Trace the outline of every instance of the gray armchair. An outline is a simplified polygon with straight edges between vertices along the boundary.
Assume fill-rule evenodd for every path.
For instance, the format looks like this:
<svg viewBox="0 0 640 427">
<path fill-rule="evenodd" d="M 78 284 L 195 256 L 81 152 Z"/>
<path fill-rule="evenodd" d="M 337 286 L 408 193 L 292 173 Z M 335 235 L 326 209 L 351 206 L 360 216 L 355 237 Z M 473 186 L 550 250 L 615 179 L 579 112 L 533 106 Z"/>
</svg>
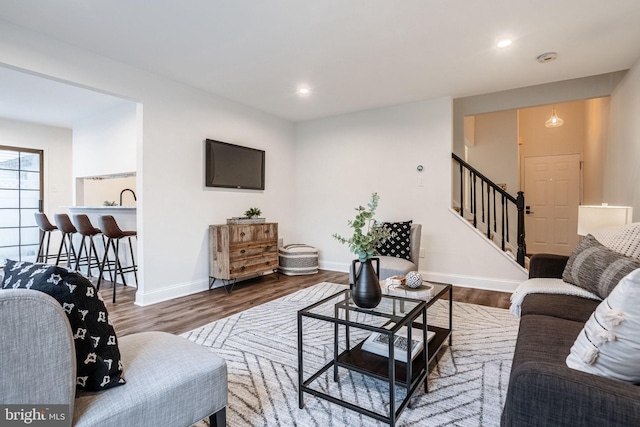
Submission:
<svg viewBox="0 0 640 427">
<path fill-rule="evenodd" d="M 76 391 L 76 360 L 73 336 L 67 317 L 57 300 L 42 292 L 25 289 L 7 289 L 0 291 L 0 323 L 2 330 L 0 337 L 0 403 L 29 405 L 58 404 L 69 405 L 71 419 L 70 425 L 77 426 L 189 426 L 209 416 L 211 426 L 225 426 L 227 395 L 227 371 L 225 361 L 208 350 L 183 338 L 163 332 L 145 332 L 121 337 L 118 341 L 127 384 L 97 392 Z"/>
<path fill-rule="evenodd" d="M 410 236 L 410 260 L 389 256 L 377 256 L 380 260 L 380 265 L 379 278 L 381 281 L 396 275 L 404 276 L 411 271 L 418 271 L 419 259 L 419 253 L 421 241 L 421 224 L 414 224 L 411 225 Z M 349 279 L 350 284 L 355 283 L 354 272 L 350 266 Z"/>
</svg>

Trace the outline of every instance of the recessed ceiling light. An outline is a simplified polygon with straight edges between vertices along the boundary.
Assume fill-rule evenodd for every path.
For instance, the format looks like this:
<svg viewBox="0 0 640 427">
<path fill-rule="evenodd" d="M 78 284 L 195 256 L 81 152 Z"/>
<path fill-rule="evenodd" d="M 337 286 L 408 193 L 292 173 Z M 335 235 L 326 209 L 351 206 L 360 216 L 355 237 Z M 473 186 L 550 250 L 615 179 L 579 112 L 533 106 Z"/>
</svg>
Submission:
<svg viewBox="0 0 640 427">
<path fill-rule="evenodd" d="M 511 45 L 512 44 L 512 40 L 510 39 L 506 39 L 506 38 L 498 41 L 497 46 L 499 48 L 505 48 Z"/>
<path fill-rule="evenodd" d="M 300 86 L 297 90 L 298 95 L 302 96 L 306 96 L 310 94 L 311 93 L 311 89 L 309 87 L 305 86 Z"/>
</svg>

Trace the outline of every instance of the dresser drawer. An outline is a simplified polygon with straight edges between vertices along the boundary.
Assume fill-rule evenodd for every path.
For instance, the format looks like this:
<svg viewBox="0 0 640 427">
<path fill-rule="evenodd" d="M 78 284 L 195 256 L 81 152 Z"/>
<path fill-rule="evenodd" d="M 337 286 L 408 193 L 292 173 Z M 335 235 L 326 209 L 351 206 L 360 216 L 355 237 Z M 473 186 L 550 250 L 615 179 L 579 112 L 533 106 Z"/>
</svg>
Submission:
<svg viewBox="0 0 640 427">
<path fill-rule="evenodd" d="M 278 236 L 277 229 L 277 223 L 265 223 L 263 224 L 256 224 L 253 231 L 255 240 L 269 240 L 274 239 L 277 241 Z"/>
<path fill-rule="evenodd" d="M 234 243 L 247 242 L 259 240 L 264 240 L 277 239 L 277 224 L 273 223 L 266 223 L 262 224 L 238 225 L 229 225 L 229 242 L 230 244 Z"/>
<path fill-rule="evenodd" d="M 256 274 L 276 269 L 278 264 L 277 252 L 272 255 L 247 257 L 246 258 L 230 261 L 229 268 L 229 274 L 231 278 L 240 277 Z"/>
<path fill-rule="evenodd" d="M 256 241 L 252 242 L 231 244 L 229 248 L 229 260 L 235 260 L 252 256 L 270 253 L 277 254 L 277 239 L 272 239 L 270 240 Z"/>
<path fill-rule="evenodd" d="M 255 240 L 254 236 L 255 230 L 253 225 L 233 225 L 229 227 L 229 243 L 248 242 Z"/>
</svg>

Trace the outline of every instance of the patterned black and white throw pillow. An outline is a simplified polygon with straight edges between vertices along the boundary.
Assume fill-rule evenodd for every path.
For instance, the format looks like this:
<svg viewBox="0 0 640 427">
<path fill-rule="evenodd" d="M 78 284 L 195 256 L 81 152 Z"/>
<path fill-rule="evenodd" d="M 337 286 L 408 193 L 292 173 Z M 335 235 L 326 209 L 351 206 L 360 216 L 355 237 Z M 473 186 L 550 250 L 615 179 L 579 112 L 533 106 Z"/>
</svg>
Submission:
<svg viewBox="0 0 640 427">
<path fill-rule="evenodd" d="M 408 221 L 404 222 L 386 222 L 382 224 L 394 234 L 394 236 L 387 239 L 379 244 L 376 250 L 379 255 L 396 257 L 411 260 L 410 243 L 410 234 L 412 221 Z"/>
<path fill-rule="evenodd" d="M 101 296 L 89 280 L 81 275 L 57 266 L 7 260 L 4 270 L 5 275 L 2 284 L 2 289 L 21 288 L 36 290 L 49 294 L 58 301 L 67 315 L 74 337 L 77 365 L 77 389 L 94 391 L 107 389 L 125 383 L 122 364 L 115 329 L 109 321 L 108 314 Z"/>
</svg>

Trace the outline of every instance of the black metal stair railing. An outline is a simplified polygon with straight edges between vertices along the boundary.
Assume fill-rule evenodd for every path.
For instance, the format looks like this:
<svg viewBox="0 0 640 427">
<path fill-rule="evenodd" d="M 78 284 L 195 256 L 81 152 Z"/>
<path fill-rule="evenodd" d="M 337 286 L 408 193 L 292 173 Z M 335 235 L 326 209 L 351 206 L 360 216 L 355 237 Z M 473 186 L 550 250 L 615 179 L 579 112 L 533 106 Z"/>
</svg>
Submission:
<svg viewBox="0 0 640 427">
<path fill-rule="evenodd" d="M 524 267 L 526 250 L 524 215 L 525 200 L 523 191 L 519 191 L 516 198 L 511 195 L 452 152 L 452 159 L 459 164 L 460 192 L 460 215 L 464 217 L 465 213 L 465 198 L 469 205 L 467 209 L 473 217 L 469 219 L 475 228 L 478 228 L 478 213 L 477 196 L 479 191 L 481 200 L 480 205 L 480 222 L 486 225 L 486 233 L 488 238 L 493 241 L 491 233 L 498 233 L 498 219 L 500 222 L 501 248 L 504 252 L 506 243 L 510 242 L 509 229 L 509 203 L 513 204 L 517 211 L 517 249 L 516 260 L 518 264 Z M 497 199 L 500 199 L 500 206 L 497 205 Z M 465 183 L 468 191 L 465 195 Z"/>
</svg>

